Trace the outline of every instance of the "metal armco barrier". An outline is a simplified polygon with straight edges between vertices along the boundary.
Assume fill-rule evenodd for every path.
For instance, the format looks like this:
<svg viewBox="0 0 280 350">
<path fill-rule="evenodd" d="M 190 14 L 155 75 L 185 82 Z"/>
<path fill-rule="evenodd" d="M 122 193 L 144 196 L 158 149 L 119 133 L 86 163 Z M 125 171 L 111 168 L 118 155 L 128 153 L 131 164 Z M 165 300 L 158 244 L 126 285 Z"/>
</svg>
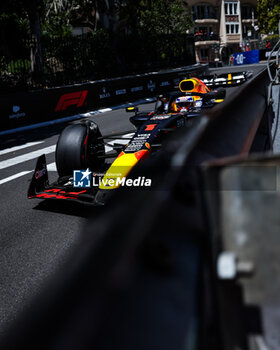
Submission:
<svg viewBox="0 0 280 350">
<path fill-rule="evenodd" d="M 115 193 L 107 208 L 95 217 L 94 223 L 89 222 L 79 244 L 66 265 L 33 304 L 18 320 L 16 324 L 0 342 L 1 349 L 29 349 L 108 350 L 113 348 L 117 350 L 170 350 L 220 350 L 249 349 L 246 343 L 247 327 L 247 314 L 238 313 L 242 302 L 238 286 L 224 281 L 223 292 L 217 286 L 215 263 L 216 254 L 221 248 L 216 226 L 210 218 L 209 211 L 218 211 L 218 200 L 212 197 L 208 205 L 205 196 L 205 187 L 200 166 L 206 162 L 225 164 L 237 156 L 247 157 L 250 151 L 261 152 L 269 148 L 270 132 L 266 101 L 266 91 L 269 80 L 267 71 L 263 71 L 224 102 L 201 117 L 193 128 L 179 130 L 156 156 L 134 169 L 132 176 L 136 176 L 144 170 L 145 175 L 153 178 L 155 186 L 151 191 L 135 191 L 131 196 L 131 189 Z M 253 313 L 253 326 L 260 314 Z M 219 195 L 218 187 L 207 188 Z M 261 233 L 265 242 L 265 233 L 263 224 Z M 254 327 L 254 334 L 263 330 Z"/>
<path fill-rule="evenodd" d="M 200 159 L 203 161 L 213 158 L 220 158 L 239 155 L 247 155 L 251 150 L 261 152 L 271 148 L 270 132 L 271 124 L 271 111 L 267 105 L 267 91 L 270 80 L 266 69 L 253 78 L 245 85 L 240 86 L 240 89 L 230 96 L 225 103 L 219 105 L 214 109 L 208 111 L 206 116 L 208 121 L 207 127 L 199 142 L 195 147 L 195 154 L 191 157 L 196 159 L 196 163 Z"/>
<path fill-rule="evenodd" d="M 178 85 L 180 78 L 187 74 L 202 74 L 207 71 L 208 65 L 198 65 L 194 66 L 184 67 L 172 70 L 160 72 L 150 73 L 107 80 L 101 80 L 73 86 L 68 86 L 57 88 L 31 92 L 10 94 L 0 97 L 1 118 L 0 123 L 0 130 L 11 129 L 35 123 L 38 123 L 84 112 L 101 107 L 105 107 L 126 102 L 144 97 L 155 96 L 156 94 L 173 90 L 175 85 Z"/>
</svg>

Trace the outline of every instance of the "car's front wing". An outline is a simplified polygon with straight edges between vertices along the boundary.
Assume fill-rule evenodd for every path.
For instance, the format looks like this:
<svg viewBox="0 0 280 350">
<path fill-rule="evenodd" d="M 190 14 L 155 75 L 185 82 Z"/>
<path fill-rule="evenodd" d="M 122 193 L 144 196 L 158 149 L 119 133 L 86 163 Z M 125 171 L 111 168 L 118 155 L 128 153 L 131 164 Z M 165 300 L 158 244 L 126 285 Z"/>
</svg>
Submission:
<svg viewBox="0 0 280 350">
<path fill-rule="evenodd" d="M 31 182 L 29 186 L 28 193 L 28 198 L 33 198 L 62 200 L 66 200 L 95 206 L 104 204 L 97 200 L 96 196 L 98 192 L 98 187 L 82 188 L 73 186 L 73 177 L 68 176 L 60 178 L 55 182 L 49 185 L 49 182 L 45 155 L 43 154 L 38 158 L 35 170 L 33 174 Z"/>
</svg>

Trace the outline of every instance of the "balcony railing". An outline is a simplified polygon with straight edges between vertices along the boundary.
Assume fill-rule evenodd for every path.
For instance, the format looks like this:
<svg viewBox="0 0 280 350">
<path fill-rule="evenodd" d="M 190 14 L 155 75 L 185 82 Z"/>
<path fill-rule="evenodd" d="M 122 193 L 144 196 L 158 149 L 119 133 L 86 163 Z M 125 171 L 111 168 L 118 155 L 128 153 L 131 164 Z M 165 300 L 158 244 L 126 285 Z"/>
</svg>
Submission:
<svg viewBox="0 0 280 350">
<path fill-rule="evenodd" d="M 216 40 L 214 41 L 219 41 L 219 36 L 216 34 L 209 35 L 199 34 L 195 34 L 194 36 L 195 42 L 202 41 L 211 41 Z"/>
<path fill-rule="evenodd" d="M 197 20 L 208 19 L 216 19 L 217 17 L 213 14 L 197 14 L 193 13 L 193 21 Z"/>
</svg>

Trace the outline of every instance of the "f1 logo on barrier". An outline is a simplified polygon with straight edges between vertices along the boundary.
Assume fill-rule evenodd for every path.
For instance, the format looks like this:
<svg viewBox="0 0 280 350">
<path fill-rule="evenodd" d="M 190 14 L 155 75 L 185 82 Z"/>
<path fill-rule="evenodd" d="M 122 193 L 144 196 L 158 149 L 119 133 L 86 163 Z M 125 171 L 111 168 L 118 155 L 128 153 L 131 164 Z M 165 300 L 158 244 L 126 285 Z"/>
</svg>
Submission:
<svg viewBox="0 0 280 350">
<path fill-rule="evenodd" d="M 61 96 L 55 109 L 55 112 L 57 112 L 65 110 L 70 106 L 74 106 L 79 107 L 83 106 L 85 100 L 88 93 L 88 90 L 83 90 L 85 91 L 81 91 L 72 93 L 65 94 Z"/>
</svg>

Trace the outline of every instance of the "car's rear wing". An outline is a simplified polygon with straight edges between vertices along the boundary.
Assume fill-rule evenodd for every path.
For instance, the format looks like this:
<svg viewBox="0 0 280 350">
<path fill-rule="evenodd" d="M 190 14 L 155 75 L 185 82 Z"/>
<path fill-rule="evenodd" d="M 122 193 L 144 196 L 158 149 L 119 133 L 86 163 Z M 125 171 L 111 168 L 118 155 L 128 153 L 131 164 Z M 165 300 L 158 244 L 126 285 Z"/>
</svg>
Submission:
<svg viewBox="0 0 280 350">
<path fill-rule="evenodd" d="M 252 71 L 244 71 L 240 72 L 235 72 L 219 74 L 208 75 L 200 77 L 200 79 L 206 86 L 211 87 L 215 87 L 224 86 L 222 87 L 229 86 L 234 86 L 239 85 L 243 83 L 252 77 L 253 74 Z"/>
</svg>

